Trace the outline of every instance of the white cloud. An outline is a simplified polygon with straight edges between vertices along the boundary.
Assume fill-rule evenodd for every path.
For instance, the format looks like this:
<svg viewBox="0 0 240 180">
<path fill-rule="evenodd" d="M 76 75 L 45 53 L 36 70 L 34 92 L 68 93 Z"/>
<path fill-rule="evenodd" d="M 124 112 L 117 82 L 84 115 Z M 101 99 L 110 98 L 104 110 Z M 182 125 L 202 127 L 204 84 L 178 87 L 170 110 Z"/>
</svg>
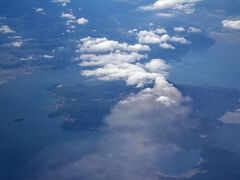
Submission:
<svg viewBox="0 0 240 180">
<path fill-rule="evenodd" d="M 106 81 L 121 80 L 125 80 L 128 85 L 135 85 L 138 87 L 143 87 L 144 85 L 154 83 L 155 79 L 160 76 L 158 75 L 160 74 L 156 73 L 147 72 L 144 67 L 140 64 L 120 63 L 118 64 L 108 64 L 103 66 L 103 67 L 92 70 L 86 70 L 82 71 L 82 75 L 87 76 L 94 76 L 98 77 L 98 79 Z"/>
<path fill-rule="evenodd" d="M 145 31 L 139 31 L 137 35 L 139 43 L 154 44 L 162 43 L 163 42 L 168 41 L 170 37 L 166 34 L 165 34 L 161 36 L 160 36 L 153 31 L 149 31 L 143 30 Z"/>
<path fill-rule="evenodd" d="M 151 72 L 163 72 L 169 68 L 169 66 L 163 61 L 165 60 L 159 59 L 152 59 L 150 62 L 145 64 L 145 68 Z"/>
<path fill-rule="evenodd" d="M 167 31 L 163 29 L 163 30 L 156 29 L 158 30 L 145 31 L 147 30 L 141 31 L 140 30 L 137 34 L 137 38 L 139 42 L 139 43 L 148 44 L 159 44 L 160 47 L 167 49 L 175 49 L 175 47 L 168 43 L 166 42 L 175 42 L 183 44 L 187 44 L 191 43 L 183 37 L 174 37 L 176 36 L 171 37 L 167 34 L 165 34 Z M 159 32 L 162 33 L 163 33 L 163 35 L 159 35 Z"/>
<path fill-rule="evenodd" d="M 112 52 L 109 54 L 98 55 L 92 54 L 84 54 L 80 55 L 80 59 L 83 61 L 80 64 L 80 66 L 97 66 L 111 64 L 116 64 L 128 62 L 128 63 L 132 63 L 141 60 L 139 59 L 147 58 L 147 56 L 146 55 L 142 55 L 138 53 L 134 52 L 129 53 L 117 51 L 116 52 Z"/>
<path fill-rule="evenodd" d="M 240 20 L 226 20 L 222 21 L 222 23 L 223 27 L 233 29 L 240 30 Z"/>
<path fill-rule="evenodd" d="M 87 24 L 89 21 L 87 19 L 83 18 L 79 18 L 77 21 L 78 24 L 83 25 Z"/>
<path fill-rule="evenodd" d="M 61 18 L 62 16 L 62 18 L 71 19 L 76 19 L 76 18 L 73 14 L 67 13 L 62 12 Z"/>
<path fill-rule="evenodd" d="M 158 45 L 162 48 L 167 49 L 175 49 L 175 47 L 170 44 L 169 44 L 165 42 L 161 43 Z"/>
<path fill-rule="evenodd" d="M 109 40 L 105 38 L 94 38 L 88 37 L 80 40 L 80 44 L 78 45 L 80 53 L 81 52 L 106 52 L 118 50 L 125 51 L 131 51 L 135 52 L 144 51 L 149 51 L 150 49 L 150 47 L 146 45 L 138 44 L 131 45 L 127 43 L 120 43 L 117 41 Z"/>
<path fill-rule="evenodd" d="M 33 56 L 29 56 L 24 58 L 19 58 L 20 61 L 29 61 L 34 59 Z"/>
<path fill-rule="evenodd" d="M 167 74 L 163 71 L 169 67 L 160 59 L 153 59 L 151 62 L 144 64 L 137 63 L 135 62 L 147 57 L 148 56 L 137 53 L 140 51 L 146 51 L 150 50 L 148 46 L 145 46 L 140 44 L 130 45 L 126 43 L 120 43 L 116 41 L 108 40 L 105 38 L 94 38 L 88 37 L 81 40 L 81 44 L 79 46 L 79 52 L 84 53 L 85 54 L 81 54 L 79 58 L 82 62 L 78 65 L 87 67 L 88 66 L 101 66 L 94 69 L 82 71 L 82 75 L 87 76 L 95 76 L 100 79 L 108 81 L 117 80 L 125 80 L 127 84 L 132 85 L 136 85 L 137 87 L 141 87 L 147 84 L 153 83 L 157 78 L 161 78 Z M 92 54 L 94 53 L 105 53 L 103 54 Z M 86 53 L 91 53 L 87 55 Z"/>
<path fill-rule="evenodd" d="M 238 124 L 239 126 L 240 122 L 240 111 L 238 110 L 234 111 L 236 112 L 226 112 L 219 120 L 224 123 L 229 124 Z"/>
<path fill-rule="evenodd" d="M 174 31 L 177 32 L 184 32 L 185 30 L 185 28 L 183 27 L 174 27 Z"/>
<path fill-rule="evenodd" d="M 197 28 L 191 27 L 188 28 L 188 33 L 192 32 L 193 33 L 198 33 L 202 32 L 202 30 Z"/>
<path fill-rule="evenodd" d="M 72 1 L 68 0 L 52 0 L 52 2 L 59 3 L 70 3 Z"/>
<path fill-rule="evenodd" d="M 167 33 L 166 29 L 162 28 L 159 28 L 154 31 L 154 32 L 158 34 L 163 34 Z"/>
<path fill-rule="evenodd" d="M 69 29 L 66 30 L 67 33 L 72 33 L 76 31 L 72 31 Z"/>
<path fill-rule="evenodd" d="M 154 26 L 154 23 L 149 23 L 149 26 Z"/>
<path fill-rule="evenodd" d="M 62 3 L 63 8 L 64 7 L 68 4 L 66 3 L 71 3 L 71 1 L 69 0 L 52 0 L 53 3 Z"/>
<path fill-rule="evenodd" d="M 6 34 L 11 33 L 15 33 L 15 31 L 11 29 L 10 28 L 10 27 L 6 25 L 2 25 L 0 28 L 0 33 Z"/>
<path fill-rule="evenodd" d="M 172 17 L 176 15 L 169 13 L 168 13 L 157 13 L 156 16 L 165 17 Z"/>
<path fill-rule="evenodd" d="M 167 106 L 171 106 L 171 105 L 176 103 L 176 101 L 172 99 L 168 98 L 170 97 L 164 96 L 160 96 L 156 101 L 161 103 Z"/>
<path fill-rule="evenodd" d="M 178 42 L 182 44 L 190 44 L 190 41 L 187 40 L 183 37 L 171 37 L 169 40 L 174 42 Z"/>
<path fill-rule="evenodd" d="M 195 3 L 200 1 L 202 0 L 158 0 L 153 4 L 145 6 L 141 6 L 140 9 L 143 10 L 147 11 L 150 10 L 164 10 L 168 9 L 179 10 L 183 11 L 187 13 L 192 13 L 194 10 L 193 6 L 194 8 Z"/>
<path fill-rule="evenodd" d="M 18 41 L 14 42 L 11 42 L 9 45 L 11 46 L 20 47 L 25 43 Z"/>
<path fill-rule="evenodd" d="M 36 8 L 35 11 L 38 12 L 43 12 L 44 11 L 43 8 Z"/>
<path fill-rule="evenodd" d="M 75 23 L 75 21 L 71 19 L 69 19 L 66 21 L 66 25 L 69 26 L 73 23 Z"/>
<path fill-rule="evenodd" d="M 129 34 L 133 34 L 137 32 L 139 30 L 135 28 L 133 29 L 128 31 Z"/>
<path fill-rule="evenodd" d="M 44 55 L 42 56 L 46 59 L 50 59 L 54 58 L 54 56 L 48 55 Z"/>
<path fill-rule="evenodd" d="M 21 39 L 23 37 L 21 36 L 8 36 L 8 38 L 13 39 Z"/>
</svg>

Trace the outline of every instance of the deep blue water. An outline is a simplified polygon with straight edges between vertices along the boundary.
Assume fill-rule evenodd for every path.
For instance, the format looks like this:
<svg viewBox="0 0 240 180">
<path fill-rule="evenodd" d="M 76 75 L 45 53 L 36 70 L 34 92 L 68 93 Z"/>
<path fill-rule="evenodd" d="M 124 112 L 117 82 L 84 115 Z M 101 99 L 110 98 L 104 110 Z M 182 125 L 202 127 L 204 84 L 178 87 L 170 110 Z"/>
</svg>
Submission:
<svg viewBox="0 0 240 180">
<path fill-rule="evenodd" d="M 169 79 L 175 83 L 183 84 L 196 85 L 198 86 L 203 85 L 215 86 L 219 87 L 232 88 L 236 88 L 240 89 L 240 61 L 239 59 L 240 53 L 239 49 L 240 45 L 239 43 L 229 42 L 220 42 L 222 43 L 217 43 L 211 47 L 207 49 L 199 50 L 193 50 L 186 54 L 183 58 L 181 62 L 179 63 L 172 64 L 172 67 L 169 72 Z"/>
<path fill-rule="evenodd" d="M 53 145 L 87 137 L 90 138 L 93 133 L 87 131 L 81 132 L 71 131 L 67 131 L 61 128 L 61 124 L 64 119 L 61 117 L 52 119 L 48 118 L 48 113 L 54 111 L 54 108 L 50 105 L 54 105 L 55 99 L 48 95 L 46 88 L 52 85 L 60 83 L 76 83 L 82 80 L 81 79 L 79 69 L 73 68 L 69 68 L 68 70 L 60 71 L 42 71 L 21 77 L 6 84 L 0 86 L 0 113 L 1 117 L 0 124 L 0 175 L 1 179 L 14 179 L 18 172 L 20 170 L 28 164 L 28 163 L 34 156 L 45 148 Z M 24 118 L 24 120 L 20 122 L 15 122 L 14 120 L 19 118 Z M 22 179 L 19 176 L 18 179 Z"/>
</svg>

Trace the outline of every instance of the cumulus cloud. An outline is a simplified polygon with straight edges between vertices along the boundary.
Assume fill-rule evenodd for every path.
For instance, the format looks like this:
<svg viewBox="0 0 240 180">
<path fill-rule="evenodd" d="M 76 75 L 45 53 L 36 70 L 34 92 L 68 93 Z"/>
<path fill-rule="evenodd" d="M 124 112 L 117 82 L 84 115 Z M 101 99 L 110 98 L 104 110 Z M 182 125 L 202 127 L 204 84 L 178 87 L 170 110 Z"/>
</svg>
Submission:
<svg viewBox="0 0 240 180">
<path fill-rule="evenodd" d="M 146 30 L 138 32 L 137 36 L 138 38 L 139 43 L 154 44 L 161 43 L 169 40 L 170 37 L 166 34 L 165 34 L 161 36 L 159 36 L 156 32 L 152 31 L 147 31 Z"/>
<path fill-rule="evenodd" d="M 162 48 L 167 49 L 177 49 L 175 47 L 170 44 L 169 44 L 165 42 L 161 43 L 158 45 Z"/>
<path fill-rule="evenodd" d="M 15 31 L 10 28 L 10 27 L 6 25 L 2 25 L 1 27 L 0 25 L 0 33 L 5 34 L 11 33 L 15 33 Z"/>
<path fill-rule="evenodd" d="M 73 14 L 69 13 L 65 13 L 63 11 L 61 17 L 63 18 L 70 19 L 74 20 L 72 19 L 76 19 L 76 18 Z"/>
<path fill-rule="evenodd" d="M 202 32 L 202 30 L 197 28 L 191 27 L 188 28 L 188 33 L 198 33 Z"/>
<path fill-rule="evenodd" d="M 169 68 L 169 66 L 163 61 L 165 60 L 159 59 L 152 59 L 150 62 L 145 64 L 145 68 L 151 72 L 163 72 Z"/>
<path fill-rule="evenodd" d="M 174 27 L 174 31 L 177 32 L 184 32 L 185 30 L 185 28 L 183 27 Z"/>
<path fill-rule="evenodd" d="M 222 23 L 223 27 L 233 29 L 240 30 L 240 20 L 226 20 L 222 21 Z"/>
<path fill-rule="evenodd" d="M 78 51 L 83 52 L 107 52 L 116 50 L 127 51 L 139 52 L 140 51 L 150 51 L 150 47 L 146 45 L 138 44 L 131 45 L 127 43 L 121 43 L 117 41 L 111 40 L 106 39 L 108 38 L 94 38 L 88 37 L 80 40 L 80 44 L 78 45 L 79 49 Z"/>
<path fill-rule="evenodd" d="M 135 28 L 134 29 L 128 30 L 129 35 L 130 34 L 133 34 L 139 30 Z"/>
<path fill-rule="evenodd" d="M 143 87 L 144 85 L 153 83 L 158 76 L 159 78 L 159 74 L 147 71 L 144 65 L 138 63 L 136 64 L 124 63 L 121 63 L 117 64 L 107 64 L 102 67 L 94 69 L 95 70 L 86 70 L 82 71 L 82 75 L 87 76 L 95 76 L 102 80 L 108 81 L 119 80 L 125 80 L 128 85 L 135 85 L 138 87 Z"/>
<path fill-rule="evenodd" d="M 109 54 L 98 55 L 92 54 L 84 54 L 80 55 L 80 58 L 83 62 L 80 63 L 80 66 L 95 66 L 111 64 L 117 64 L 126 62 L 131 63 L 135 62 L 141 60 L 139 59 L 147 58 L 147 55 L 142 55 L 138 53 L 134 52 L 129 53 L 117 51 L 116 52 L 112 52 Z"/>
<path fill-rule="evenodd" d="M 190 44 L 190 41 L 187 40 L 183 37 L 174 37 L 176 36 L 172 37 L 168 40 L 174 42 L 178 42 L 182 44 Z"/>
<path fill-rule="evenodd" d="M 87 24 L 89 21 L 87 19 L 83 18 L 76 19 L 76 17 L 71 13 L 64 13 L 63 11 L 61 17 L 66 19 L 66 26 L 68 26 L 66 32 L 69 33 L 76 32 L 72 30 L 76 28 L 76 24 L 83 25 Z"/>
<path fill-rule="evenodd" d="M 94 38 L 88 37 L 80 40 L 80 44 L 78 46 L 79 50 L 77 51 L 82 53 L 79 58 L 82 62 L 78 65 L 87 67 L 90 66 L 102 66 L 93 68 L 89 70 L 83 70 L 81 75 L 88 76 L 95 76 L 100 79 L 106 81 L 121 80 L 125 80 L 128 85 L 135 85 L 138 87 L 142 87 L 148 84 L 155 82 L 156 78 L 168 74 L 164 71 L 169 67 L 160 59 L 155 59 L 145 64 L 137 63 L 135 62 L 147 57 L 147 55 L 139 54 L 140 51 L 148 51 L 151 49 L 149 47 L 144 45 L 138 44 L 130 45 L 126 43 L 120 43 L 117 41 L 109 40 L 105 38 Z M 157 29 L 158 33 L 162 33 L 165 32 L 165 29 Z"/>
<path fill-rule="evenodd" d="M 162 28 L 159 28 L 154 31 L 154 32 L 158 34 L 163 34 L 167 33 L 166 29 Z"/>
<path fill-rule="evenodd" d="M 240 122 L 240 110 L 236 110 L 235 112 L 226 112 L 219 120 L 224 123 L 229 124 L 238 124 L 239 126 Z"/>
<path fill-rule="evenodd" d="M 187 13 L 190 13 L 194 12 L 194 5 L 198 2 L 202 0 L 158 0 L 154 3 L 146 6 L 141 6 L 139 9 L 146 11 L 151 10 L 164 10 L 168 9 L 177 10 L 183 11 Z"/>
<path fill-rule="evenodd" d="M 168 43 L 166 42 L 175 42 L 183 44 L 187 44 L 191 43 L 183 37 L 174 37 L 176 36 L 170 37 L 167 33 L 166 35 L 166 31 L 162 31 L 160 32 L 164 35 L 159 35 L 158 28 L 157 30 L 153 30 L 147 31 L 146 30 L 140 31 L 137 33 L 137 38 L 139 42 L 139 43 L 148 44 L 159 44 L 160 47 L 167 49 L 175 49 L 175 47 Z"/>
<path fill-rule="evenodd" d="M 79 18 L 77 21 L 78 24 L 83 25 L 87 24 L 89 21 L 87 19 L 83 18 Z"/>
</svg>

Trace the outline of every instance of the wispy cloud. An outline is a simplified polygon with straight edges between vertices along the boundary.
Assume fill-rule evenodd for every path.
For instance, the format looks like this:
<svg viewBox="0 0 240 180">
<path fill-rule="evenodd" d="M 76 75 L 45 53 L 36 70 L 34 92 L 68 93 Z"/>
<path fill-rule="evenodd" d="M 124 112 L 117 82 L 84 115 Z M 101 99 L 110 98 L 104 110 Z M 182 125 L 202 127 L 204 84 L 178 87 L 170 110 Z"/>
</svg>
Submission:
<svg viewBox="0 0 240 180">
<path fill-rule="evenodd" d="M 176 16 L 172 13 L 157 13 L 156 16 L 165 17 L 169 17 L 167 18 L 172 17 Z"/>
<path fill-rule="evenodd" d="M 189 27 L 188 29 L 188 33 L 198 33 L 202 32 L 202 30 L 194 27 Z"/>
<path fill-rule="evenodd" d="M 177 32 L 182 32 L 186 31 L 184 27 L 174 27 L 174 31 Z"/>
<path fill-rule="evenodd" d="M 10 46 L 21 47 L 24 43 L 20 41 L 14 41 L 16 42 L 12 42 L 8 44 Z"/>
<path fill-rule="evenodd" d="M 10 27 L 6 25 L 2 25 L 1 27 L 0 25 L 0 33 L 5 34 L 11 33 L 15 33 L 15 31 L 10 28 Z"/>
<path fill-rule="evenodd" d="M 70 13 L 65 13 L 63 11 L 61 16 L 62 18 L 71 19 L 76 19 L 76 17 L 74 15 Z"/>
</svg>

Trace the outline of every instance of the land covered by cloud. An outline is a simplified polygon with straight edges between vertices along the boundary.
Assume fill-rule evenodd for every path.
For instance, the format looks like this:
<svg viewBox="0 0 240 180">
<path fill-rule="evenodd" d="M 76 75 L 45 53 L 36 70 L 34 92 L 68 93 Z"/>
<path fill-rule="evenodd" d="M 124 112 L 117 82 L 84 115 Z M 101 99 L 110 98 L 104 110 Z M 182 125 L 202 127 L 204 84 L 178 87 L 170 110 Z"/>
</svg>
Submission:
<svg viewBox="0 0 240 180">
<path fill-rule="evenodd" d="M 80 54 L 79 60 L 79 65 L 87 69 L 82 71 L 82 76 L 92 76 L 104 81 L 123 80 L 129 85 L 140 88 L 139 92 L 131 95 L 123 99 L 116 104 L 104 121 L 104 128 L 105 133 L 98 141 L 95 148 L 83 155 L 82 151 L 86 151 L 90 146 L 89 144 L 81 144 L 70 145 L 76 147 L 81 155 L 64 163 L 64 158 L 56 159 L 47 158 L 43 168 L 35 175 L 37 179 L 80 179 L 103 180 L 109 179 L 122 180 L 130 179 L 133 180 L 153 180 L 160 177 L 161 171 L 164 168 L 166 157 L 170 157 L 179 152 L 184 150 L 180 147 L 167 139 L 170 136 L 178 136 L 184 131 L 190 129 L 193 125 L 189 117 L 190 109 L 186 104 L 191 100 L 187 97 L 183 97 L 181 93 L 170 83 L 166 80 L 167 74 L 166 70 L 170 67 L 161 59 L 153 59 L 144 63 L 140 61 L 149 57 L 143 53 L 147 53 L 150 49 L 147 45 L 123 43 L 105 38 L 96 38 L 89 37 L 79 40 L 78 51 Z M 164 31 L 158 31 L 164 34 Z"/>
</svg>

